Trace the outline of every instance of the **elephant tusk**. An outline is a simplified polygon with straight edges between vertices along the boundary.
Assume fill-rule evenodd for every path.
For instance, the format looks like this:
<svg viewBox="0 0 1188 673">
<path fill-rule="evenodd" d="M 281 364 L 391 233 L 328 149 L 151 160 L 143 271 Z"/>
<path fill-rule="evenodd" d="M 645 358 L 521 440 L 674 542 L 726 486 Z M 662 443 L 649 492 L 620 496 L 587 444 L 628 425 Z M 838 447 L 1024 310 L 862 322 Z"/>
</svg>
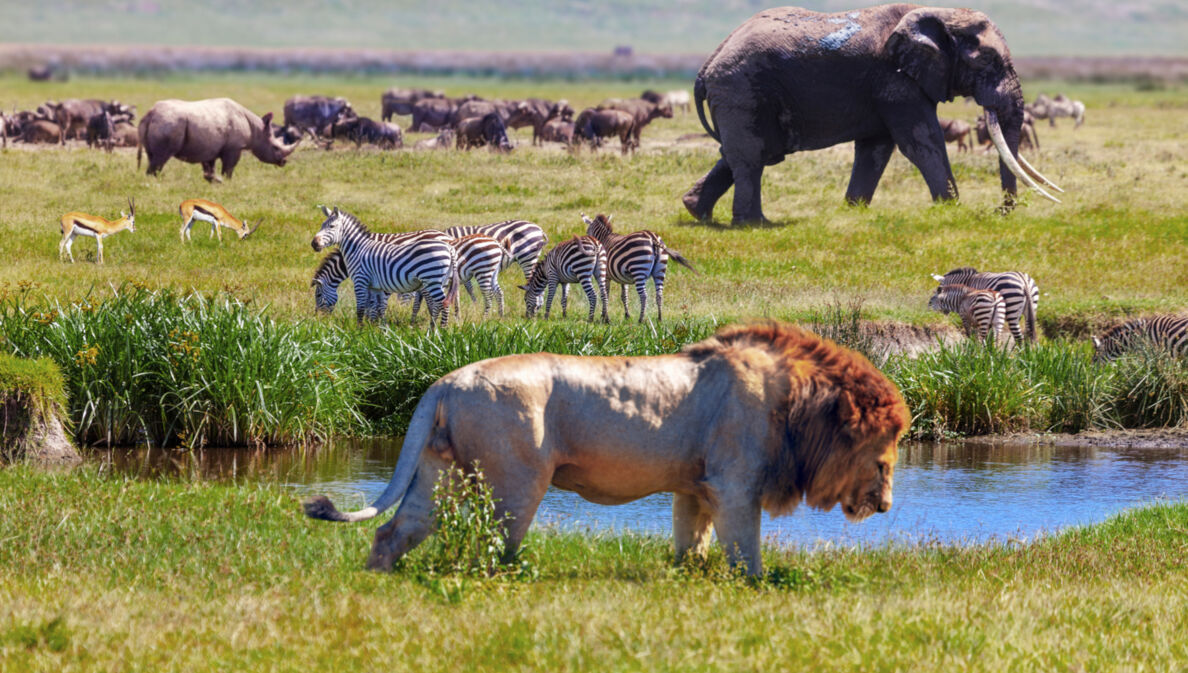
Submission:
<svg viewBox="0 0 1188 673">
<path fill-rule="evenodd" d="M 998 121 L 996 113 L 987 107 L 986 112 L 987 127 L 993 143 L 1000 156 L 1000 158 L 1011 172 L 1017 177 L 1023 180 L 1026 184 L 1046 198 L 1056 203 L 1062 202 L 1042 188 L 1018 163 L 1007 145 Z"/>
<path fill-rule="evenodd" d="M 1023 169 L 1047 186 L 1060 193 L 1064 193 L 1064 190 L 1048 179 L 1040 173 L 1020 154 L 1018 160 Z"/>
</svg>

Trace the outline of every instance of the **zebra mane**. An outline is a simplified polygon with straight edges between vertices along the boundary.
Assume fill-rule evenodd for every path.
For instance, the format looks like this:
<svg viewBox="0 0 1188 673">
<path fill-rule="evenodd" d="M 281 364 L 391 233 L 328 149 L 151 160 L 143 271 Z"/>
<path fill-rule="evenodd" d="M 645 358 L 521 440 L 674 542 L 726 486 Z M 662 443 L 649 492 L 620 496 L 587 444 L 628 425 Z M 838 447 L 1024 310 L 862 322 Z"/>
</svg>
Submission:
<svg viewBox="0 0 1188 673">
<path fill-rule="evenodd" d="M 354 229 L 365 236 L 370 236 L 371 232 L 357 217 L 350 213 L 343 211 L 338 211 L 337 216 L 341 222 L 341 226 Z"/>
<path fill-rule="evenodd" d="M 320 262 L 314 273 L 311 282 L 312 287 L 322 275 L 329 272 L 329 267 L 334 264 L 338 263 L 338 258 L 341 258 L 341 252 L 336 249 L 323 257 Z"/>
<path fill-rule="evenodd" d="M 946 276 L 958 274 L 977 274 L 978 272 L 976 268 L 972 267 L 960 267 L 951 270 L 944 275 Z"/>
</svg>

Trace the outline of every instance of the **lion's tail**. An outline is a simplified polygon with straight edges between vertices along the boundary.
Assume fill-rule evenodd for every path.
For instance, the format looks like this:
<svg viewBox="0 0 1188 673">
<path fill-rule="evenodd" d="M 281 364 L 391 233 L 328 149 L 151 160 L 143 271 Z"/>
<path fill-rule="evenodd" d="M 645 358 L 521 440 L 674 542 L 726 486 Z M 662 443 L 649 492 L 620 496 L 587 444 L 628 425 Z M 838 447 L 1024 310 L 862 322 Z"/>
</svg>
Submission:
<svg viewBox="0 0 1188 673">
<path fill-rule="evenodd" d="M 311 518 L 331 521 L 354 522 L 366 520 L 376 517 L 402 499 L 410 485 L 417 470 L 421 454 L 439 426 L 445 424 L 443 395 L 445 388 L 434 385 L 421 399 L 414 412 L 393 475 L 384 491 L 370 506 L 354 512 L 340 513 L 327 496 L 318 496 L 307 499 L 303 504 L 305 515 Z"/>
</svg>

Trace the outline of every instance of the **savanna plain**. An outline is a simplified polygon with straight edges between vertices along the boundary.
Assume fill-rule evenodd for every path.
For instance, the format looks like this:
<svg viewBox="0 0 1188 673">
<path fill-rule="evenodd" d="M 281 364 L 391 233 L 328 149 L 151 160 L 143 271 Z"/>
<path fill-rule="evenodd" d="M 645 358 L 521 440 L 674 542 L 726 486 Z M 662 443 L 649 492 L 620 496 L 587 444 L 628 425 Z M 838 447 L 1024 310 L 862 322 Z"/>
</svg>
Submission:
<svg viewBox="0 0 1188 673">
<path fill-rule="evenodd" d="M 833 325 L 834 335 L 861 342 L 852 320 L 937 327 L 948 319 L 926 310 L 934 274 L 959 266 L 1027 271 L 1040 283 L 1042 344 L 1019 355 L 963 346 L 917 360 L 883 361 L 914 409 L 914 435 L 1184 424 L 1185 367 L 1133 364 L 1101 374 L 1089 364 L 1088 333 L 1128 314 L 1180 311 L 1188 304 L 1188 90 L 1174 86 L 1025 82 L 1025 96 L 1063 91 L 1088 106 L 1084 127 L 1038 125 L 1041 147 L 1027 158 L 1066 190 L 1059 206 L 1027 194 L 1013 214 L 1001 216 L 994 154 L 951 152 L 961 203 L 933 206 L 917 171 L 897 154 L 869 208 L 841 205 L 851 158 L 847 147 L 793 156 L 764 173 L 766 226 L 731 227 L 727 194 L 710 225 L 692 221 L 678 198 L 718 157 L 691 115 L 653 121 L 636 156 L 620 157 L 615 142 L 596 155 L 533 147 L 523 131 L 512 154 L 301 148 L 282 169 L 245 157 L 230 181 L 208 186 L 197 166 L 170 161 L 159 178 L 135 171 L 135 152 L 12 146 L 0 152 L 3 350 L 55 358 L 64 371 L 76 433 L 95 441 L 107 429 L 186 446 L 203 433 L 222 439 L 256 423 L 265 444 L 328 437 L 336 433 L 395 432 L 420 390 L 444 371 L 481 357 L 540 347 L 577 352 L 670 352 L 726 321 L 765 317 Z M 667 537 L 534 530 L 519 563 L 490 577 L 439 570 L 428 544 L 390 576 L 362 570 L 372 526 L 333 526 L 307 521 L 283 483 L 227 484 L 185 479 L 137 480 L 88 466 L 70 473 L 44 473 L 20 466 L 0 471 L 0 670 L 788 670 L 1176 670 L 1187 666 L 1188 506 L 1158 504 L 1024 544 L 918 545 L 868 548 L 766 549 L 764 578 L 738 578 L 715 551 L 706 562 L 674 567 Z M 480 322 L 478 309 L 464 301 L 463 326 L 429 337 L 397 306 L 394 326 L 356 328 L 347 292 L 333 318 L 314 317 L 310 277 L 319 258 L 308 245 L 321 220 L 318 204 L 340 206 L 379 232 L 485 223 L 516 217 L 538 222 L 555 242 L 584 231 L 579 214 L 609 213 L 621 229 L 650 228 L 699 267 L 699 276 L 670 266 L 664 325 L 585 327 L 584 298 L 566 320 L 524 322 L 518 270 L 503 273 L 508 317 Z M 0 104 L 25 108 L 67 97 L 119 98 L 145 112 L 156 99 L 231 96 L 262 115 L 298 92 L 346 96 L 360 114 L 376 117 L 388 78 L 231 75 L 88 79 L 35 85 L 13 76 L 0 76 Z M 607 97 L 687 86 L 684 82 L 546 81 L 407 77 L 398 83 L 501 98 L 566 98 L 577 109 Z M 104 265 L 93 264 L 93 242 L 78 240 L 75 265 L 57 261 L 58 217 L 71 209 L 114 217 L 134 197 L 137 230 L 106 239 Z M 249 240 L 179 242 L 177 204 L 191 197 L 210 198 L 262 226 Z M 120 360 L 158 362 L 150 377 L 182 381 L 168 409 L 154 390 L 152 413 L 120 417 L 117 407 L 140 408 L 131 385 L 103 407 L 117 381 L 150 378 L 120 371 Z M 1117 399 L 1157 369 L 1161 406 Z M 247 364 L 280 374 L 223 398 Z M 958 102 L 942 105 L 941 115 L 973 121 L 978 109 Z M 135 338 L 160 331 L 166 345 L 136 347 Z"/>
</svg>

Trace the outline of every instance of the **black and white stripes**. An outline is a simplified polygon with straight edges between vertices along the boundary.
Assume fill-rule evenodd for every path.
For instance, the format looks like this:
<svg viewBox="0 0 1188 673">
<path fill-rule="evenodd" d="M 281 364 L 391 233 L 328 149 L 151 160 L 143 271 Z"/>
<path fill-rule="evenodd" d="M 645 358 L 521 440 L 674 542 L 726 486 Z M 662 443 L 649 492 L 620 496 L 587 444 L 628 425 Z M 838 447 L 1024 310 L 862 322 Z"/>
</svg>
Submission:
<svg viewBox="0 0 1188 673">
<path fill-rule="evenodd" d="M 1095 361 L 1108 361 L 1119 357 L 1123 352 L 1147 346 L 1165 350 L 1178 357 L 1188 357 L 1188 316 L 1180 315 L 1159 315 L 1132 320 L 1112 328 L 1101 337 L 1092 337 L 1095 350 Z"/>
<path fill-rule="evenodd" d="M 608 261 L 608 279 L 620 284 L 625 318 L 629 318 L 629 309 L 627 297 L 627 283 L 634 285 L 640 300 L 639 323 L 643 322 L 646 315 L 646 286 L 649 278 L 653 279 L 658 322 L 662 320 L 663 290 L 669 256 L 690 269 L 695 271 L 690 263 L 678 253 L 667 248 L 659 236 L 652 231 L 642 230 L 624 235 L 614 233 L 609 216 L 599 214 L 592 221 L 583 214 L 582 219 L 587 225 L 587 234 L 600 242 L 606 250 Z"/>
<path fill-rule="evenodd" d="M 979 289 L 957 284 L 939 286 L 929 301 L 929 308 L 944 313 L 956 312 L 960 316 L 967 335 L 972 335 L 975 330 L 982 341 L 986 341 L 989 335 L 993 335 L 995 341 L 999 338 L 1005 322 L 1005 301 L 1000 293 L 993 290 Z"/>
<path fill-rule="evenodd" d="M 540 226 L 525 220 L 513 219 L 486 225 L 474 226 L 456 226 L 448 228 L 446 232 L 451 238 L 459 238 L 475 234 L 481 234 L 495 239 L 505 246 L 514 260 L 521 268 L 526 280 L 530 278 L 542 251 L 547 244 L 548 237 Z"/>
<path fill-rule="evenodd" d="M 940 285 L 964 285 L 971 288 L 993 290 L 1001 294 L 1005 303 L 1006 321 L 1016 342 L 1022 344 L 1024 337 L 1024 331 L 1021 323 L 1026 321 L 1026 339 L 1034 343 L 1038 338 L 1036 321 L 1039 299 L 1039 292 L 1037 284 L 1028 274 L 1015 271 L 997 273 L 993 272 L 979 272 L 973 267 L 962 267 L 950 271 L 943 276 L 933 275 Z"/>
<path fill-rule="evenodd" d="M 545 302 L 545 319 L 549 317 L 551 306 L 558 283 L 561 287 L 562 316 L 566 316 L 568 296 L 568 283 L 581 283 L 589 301 L 588 321 L 593 321 L 598 297 L 602 297 L 602 321 L 609 322 L 607 307 L 607 259 L 605 250 L 598 240 L 589 236 L 576 236 L 571 239 L 564 241 L 548 252 L 543 260 L 537 265 L 525 286 L 520 287 L 525 290 L 526 317 L 532 318 L 541 305 L 543 293 L 547 286 L 547 298 Z"/>
<path fill-rule="evenodd" d="M 331 246 L 338 246 L 355 289 L 357 320 L 361 323 L 370 304 L 369 298 L 373 290 L 387 293 L 423 290 L 428 299 L 432 329 L 440 315 L 442 327 L 448 323 L 448 312 L 442 310 L 457 297 L 457 252 L 447 241 L 426 237 L 410 237 L 402 242 L 394 242 L 381 235 L 371 234 L 357 218 L 336 208 L 332 211 L 323 208 L 327 217 L 311 244 L 316 251 Z M 383 313 L 369 317 L 377 320 Z"/>
</svg>

